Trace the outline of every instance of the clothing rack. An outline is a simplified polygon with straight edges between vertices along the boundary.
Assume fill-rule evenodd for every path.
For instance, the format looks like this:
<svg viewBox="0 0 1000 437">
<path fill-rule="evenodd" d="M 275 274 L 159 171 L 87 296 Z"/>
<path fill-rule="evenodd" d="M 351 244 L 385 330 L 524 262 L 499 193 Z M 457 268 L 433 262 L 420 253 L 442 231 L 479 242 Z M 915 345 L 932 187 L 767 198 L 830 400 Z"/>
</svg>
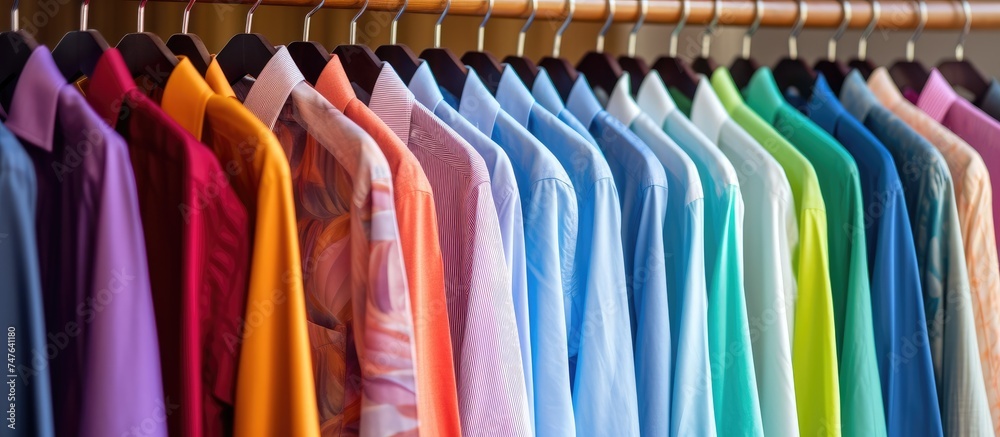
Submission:
<svg viewBox="0 0 1000 437">
<path fill-rule="evenodd" d="M 448 0 L 409 0 L 406 4 L 406 13 L 440 14 L 448 6 L 448 15 L 486 16 L 490 0 L 451 0 L 449 5 Z M 882 6 L 876 29 L 915 29 L 919 22 L 918 4 L 913 1 L 890 0 L 877 2 Z M 961 29 L 966 25 L 960 1 L 928 1 L 926 29 Z M 833 0 L 809 0 L 804 2 L 808 11 L 804 26 L 810 28 L 834 28 L 840 25 L 843 18 L 841 2 Z M 798 11 L 798 2 L 792 1 L 762 0 L 761 25 L 771 27 L 790 27 L 795 24 Z M 755 19 L 755 3 L 751 1 L 720 0 L 721 8 L 719 24 L 730 26 L 749 26 Z M 978 29 L 1000 29 L 1000 1 L 970 1 L 971 27 Z M 649 0 L 645 23 L 671 24 L 678 22 L 682 11 L 682 1 Z M 532 14 L 532 0 L 494 0 L 491 17 L 526 18 Z M 607 0 L 576 0 L 573 21 L 605 21 L 607 17 Z M 710 0 L 689 0 L 690 14 L 686 24 L 696 25 L 709 23 L 714 15 L 714 2 Z M 537 0 L 537 20 L 557 20 L 565 17 L 568 3 L 564 0 Z M 864 28 L 869 25 L 873 10 L 871 2 L 853 0 L 849 28 Z M 619 1 L 615 2 L 614 22 L 636 22 L 640 15 L 640 1 Z M 367 11 L 398 11 L 404 0 L 368 0 Z M 330 0 L 325 2 L 323 8 L 356 9 L 363 8 L 367 0 Z M 315 7 L 319 1 L 311 0 L 264 0 L 260 5 Z M 197 3 L 254 4 L 256 0 L 198 0 Z M 158 1 L 185 2 L 189 0 L 153 0 Z"/>
</svg>

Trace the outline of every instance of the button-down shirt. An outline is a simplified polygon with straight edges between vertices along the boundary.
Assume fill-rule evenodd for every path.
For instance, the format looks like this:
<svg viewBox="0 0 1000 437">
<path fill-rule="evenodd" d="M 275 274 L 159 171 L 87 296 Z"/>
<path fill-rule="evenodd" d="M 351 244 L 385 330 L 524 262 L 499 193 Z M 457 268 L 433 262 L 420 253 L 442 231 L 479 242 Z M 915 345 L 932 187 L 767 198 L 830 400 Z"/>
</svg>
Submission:
<svg viewBox="0 0 1000 437">
<path fill-rule="evenodd" d="M 943 157 L 930 143 L 879 103 L 868 88 L 859 72 L 849 73 L 841 90 L 841 102 L 847 111 L 866 126 L 889 150 L 893 157 L 902 183 L 913 232 L 927 321 L 927 330 L 938 390 L 944 435 L 992 435 L 993 429 L 976 341 L 973 312 L 961 234 L 951 177 Z M 903 333 L 905 339 L 918 346 L 925 341 L 920 330 Z M 910 417 L 925 413 L 919 410 L 911 412 Z"/>
<path fill-rule="evenodd" d="M 828 259 L 826 209 L 815 170 L 808 160 L 763 119 L 745 104 L 727 69 L 719 68 L 712 75 L 713 87 L 731 116 L 773 156 L 782 166 L 791 186 L 798 217 L 799 245 L 792 249 L 793 259 L 798 261 L 795 267 L 798 294 L 795 300 L 794 323 L 789 323 L 792 339 L 792 357 L 799 428 L 800 433 L 809 435 L 821 432 L 837 434 L 841 423 L 838 376 L 833 313 L 830 303 L 830 280 Z"/>
<path fill-rule="evenodd" d="M 995 78 L 991 78 L 990 82 L 986 91 L 977 103 L 980 108 L 996 120 L 1000 120 L 1000 82 Z"/>
<path fill-rule="evenodd" d="M 456 382 L 445 293 L 443 263 L 441 257 L 435 208 L 431 187 L 417 159 L 396 134 L 357 98 L 338 57 L 333 55 L 316 82 L 316 89 L 336 107 L 368 133 L 377 142 L 391 169 L 395 209 L 413 314 L 416 347 L 418 412 L 421 431 L 433 435 L 461 436 Z"/>
<path fill-rule="evenodd" d="M 642 111 L 629 93 L 630 78 L 625 73 L 611 91 L 606 111 L 629 127 L 651 149 L 665 169 L 669 191 L 664 239 L 668 296 L 670 311 L 673 379 L 671 390 L 671 435 L 712 435 L 716 433 L 708 342 L 706 278 L 705 274 L 703 196 L 702 186 L 694 163 L 659 126 Z"/>
<path fill-rule="evenodd" d="M 854 158 L 857 163 L 864 217 L 845 224 L 838 238 L 848 238 L 855 233 L 865 232 L 868 263 L 862 267 L 871 271 L 871 313 L 887 431 L 889 435 L 900 436 L 934 432 L 940 428 L 936 390 L 934 385 L 929 349 L 926 344 L 921 344 L 913 359 L 903 362 L 892 358 L 903 355 L 900 333 L 927 332 L 922 317 L 924 313 L 919 276 L 909 219 L 907 215 L 903 190 L 891 156 L 883 144 L 857 120 L 850 116 L 842 106 L 821 74 L 815 84 L 810 101 L 806 106 L 810 119 L 835 137 Z M 919 414 L 920 420 L 908 414 L 905 408 L 913 403 L 918 398 L 930 413 Z M 859 313 L 869 311 L 858 308 Z"/>
<path fill-rule="evenodd" d="M 694 163 L 706 194 L 704 203 L 705 225 L 705 266 L 708 295 L 708 316 L 709 350 L 712 363 L 712 384 L 717 428 L 722 435 L 763 435 L 743 282 L 742 248 L 744 205 L 735 169 L 719 148 L 700 131 L 683 115 L 672 99 L 658 72 L 652 71 L 643 80 L 638 90 L 636 99 L 639 107 L 685 151 Z"/>
<path fill-rule="evenodd" d="M 572 288 L 566 297 L 569 370 L 578 431 L 595 435 L 638 435 L 638 416 L 632 348 L 628 346 L 631 337 L 622 248 L 621 219 L 618 195 L 610 169 L 599 149 L 536 102 L 513 68 L 507 65 L 502 73 L 496 95 L 501 108 L 527 129 L 556 156 L 569 176 L 576 191 L 579 215 L 577 244 L 571 279 Z"/>
<path fill-rule="evenodd" d="M 167 113 L 212 150 L 229 176 L 229 182 L 248 211 L 253 246 L 242 334 L 237 345 L 229 340 L 230 352 L 239 356 L 235 390 L 224 401 L 233 406 L 233 433 L 239 436 L 299 435 L 308 437 L 320 435 L 310 352 L 293 193 L 288 163 L 277 137 L 236 99 L 217 62 L 211 64 L 206 79 L 202 79 L 189 60 L 184 59 L 174 68 L 163 91 L 161 106 Z M 205 81 L 215 83 L 215 92 Z"/>
<path fill-rule="evenodd" d="M 296 208 L 307 309 L 322 434 L 331 436 L 364 434 L 377 435 L 418 435 L 417 410 L 412 316 L 392 200 L 391 172 L 375 141 L 306 83 L 285 46 L 280 47 L 255 80 L 244 78 L 233 86 L 237 96 L 254 115 L 273 130 L 288 156 L 296 197 Z M 353 339 L 344 338 L 352 332 Z"/>
<path fill-rule="evenodd" d="M 532 86 L 532 96 L 536 99 L 537 103 L 554 115 L 567 126 L 582 136 L 582 137 L 595 146 L 599 146 L 598 142 L 588 128 L 567 108 L 558 92 L 551 92 L 555 90 L 551 79 L 544 67 L 538 67 L 537 74 Z"/>
<path fill-rule="evenodd" d="M 245 305 L 250 249 L 249 224 L 246 210 L 233 190 L 215 155 L 168 115 L 138 88 L 119 52 L 111 48 L 102 55 L 86 87 L 88 102 L 105 121 L 125 135 L 138 190 L 140 211 L 144 227 L 166 395 L 180 406 L 180 410 L 167 416 L 170 433 L 191 436 L 221 436 L 227 425 L 222 424 L 222 410 L 228 407 L 215 399 L 227 399 L 235 384 L 237 358 L 226 345 L 226 338 L 238 338 Z"/>
<path fill-rule="evenodd" d="M 167 436 L 166 422 L 154 422 L 147 426 L 148 418 L 170 413 L 171 404 L 164 402 L 155 318 L 137 192 L 126 143 L 89 106 L 83 96 L 72 86 L 66 83 L 54 62 L 48 48 L 40 45 L 30 54 L 13 95 L 6 127 L 18 137 L 33 161 L 37 181 L 36 232 L 47 336 L 57 352 L 47 363 L 53 389 L 59 394 L 52 397 L 57 436 L 105 436 L 126 434 L 142 426 L 148 435 Z M 32 361 L 31 370 L 45 371 Z M 22 349 L 21 355 L 29 355 L 29 349 Z"/>
<path fill-rule="evenodd" d="M 994 343 L 1000 333 L 1000 322 L 997 318 L 1000 314 L 1000 273 L 997 260 L 997 253 L 992 205 L 992 190 L 987 167 L 979 153 L 957 135 L 903 98 L 892 82 L 887 70 L 881 68 L 874 71 L 869 79 L 869 88 L 880 102 L 914 130 L 935 146 L 947 162 L 954 186 L 958 214 L 964 246 L 965 259 L 973 298 L 973 308 L 981 362 L 987 387 L 987 395 L 991 402 L 991 409 L 995 432 L 1000 424 L 995 397 L 1000 371 L 997 367 L 997 354 L 1000 350 Z"/>
<path fill-rule="evenodd" d="M 474 148 L 483 159 L 490 173 L 491 188 L 499 221 L 505 259 L 511 275 L 512 292 L 523 368 L 524 369 L 529 410 L 534 424 L 534 401 L 529 314 L 526 260 L 522 207 L 514 171 L 506 152 L 486 134 L 477 129 L 452 106 L 444 102 L 444 98 L 429 67 L 425 62 L 421 62 L 411 78 L 408 86 L 418 102 L 424 105 L 446 124 L 453 129 Z"/>
<path fill-rule="evenodd" d="M 426 173 L 434 193 L 439 229 L 457 232 L 442 232 L 439 237 L 444 262 L 449 316 L 463 432 L 470 435 L 480 434 L 529 435 L 531 431 L 524 376 L 517 337 L 510 334 L 517 332 L 509 274 L 506 269 L 498 220 L 485 163 L 471 146 L 415 99 L 388 63 L 384 63 L 373 90 L 369 106 L 412 151 Z"/>
<path fill-rule="evenodd" d="M 639 428 L 642 435 L 668 435 L 670 429 L 671 345 L 670 322 L 669 311 L 663 238 L 668 195 L 665 170 L 651 150 L 626 126 L 605 111 L 591 89 L 585 77 L 581 74 L 572 88 L 567 101 L 567 108 L 576 119 L 587 125 L 604 154 L 614 178 L 621 207 L 626 283 L 630 299 L 629 308 L 639 413 Z M 534 83 L 534 95 L 539 96 L 539 102 L 560 100 L 558 93 L 549 76 L 539 74 Z"/>
<path fill-rule="evenodd" d="M 828 295 L 817 295 L 817 303 L 824 306 L 831 304 L 835 331 L 835 347 L 838 366 L 840 387 L 880 387 L 877 361 L 875 355 L 868 270 L 866 237 L 864 231 L 854 232 L 863 228 L 863 209 L 858 170 L 853 158 L 833 137 L 784 100 L 769 69 L 763 68 L 756 72 L 745 91 L 749 105 L 787 139 L 812 163 L 817 175 L 827 213 L 828 255 L 832 292 Z M 878 390 L 857 390 L 840 392 L 842 433 L 849 435 L 885 435 L 885 420 L 881 394 Z"/>
<path fill-rule="evenodd" d="M 798 422 L 795 413 L 795 395 L 792 369 L 791 336 L 788 319 L 794 316 L 794 304 L 796 289 L 791 253 L 798 241 L 796 213 L 790 185 L 781 166 L 761 145 L 731 118 L 713 90 L 709 79 L 703 78 L 698 85 L 692 105 L 691 122 L 719 147 L 733 165 L 747 213 L 744 217 L 743 247 L 748 255 L 744 257 L 746 303 L 763 431 L 768 436 L 798 436 Z"/>
<path fill-rule="evenodd" d="M 46 336 L 36 231 L 37 182 L 31 158 L 12 133 L 0 124 L 0 210 L 5 211 L 0 217 L 0 289 L 6 290 L 0 298 L 0 322 L 7 330 L 7 353 L 12 354 L 5 367 L 8 382 L 13 380 L 16 388 L 16 400 L 12 400 L 16 414 L 16 429 L 7 428 L 5 432 L 17 437 L 52 437 L 54 433 L 51 386 L 48 369 L 33 369 L 31 351 L 44 351 L 49 340 Z"/>
<path fill-rule="evenodd" d="M 441 88 L 444 98 L 479 130 L 488 135 L 506 152 L 513 166 L 523 210 L 532 343 L 532 361 L 534 381 L 535 433 L 539 436 L 572 436 L 577 435 L 570 384 L 565 297 L 572 290 L 568 275 L 571 269 L 576 246 L 578 218 L 577 199 L 568 175 L 553 154 L 508 114 L 504 112 L 474 71 L 470 71 L 463 86 L 461 102 Z"/>
</svg>

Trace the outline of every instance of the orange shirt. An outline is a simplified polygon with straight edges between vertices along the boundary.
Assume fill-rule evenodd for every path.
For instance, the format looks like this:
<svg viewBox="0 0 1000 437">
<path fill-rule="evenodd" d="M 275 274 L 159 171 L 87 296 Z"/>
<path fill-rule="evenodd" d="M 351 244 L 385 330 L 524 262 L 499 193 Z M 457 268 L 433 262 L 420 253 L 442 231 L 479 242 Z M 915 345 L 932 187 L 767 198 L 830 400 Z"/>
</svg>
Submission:
<svg viewBox="0 0 1000 437">
<path fill-rule="evenodd" d="M 317 80 L 316 89 L 336 107 L 375 139 L 391 167 L 397 218 L 406 273 L 410 291 L 415 337 L 418 397 L 418 414 L 422 435 L 435 436 L 461 436 L 456 382 L 445 293 L 444 273 L 441 250 L 439 246 L 437 222 L 431 187 L 416 158 L 403 142 L 370 109 L 357 99 L 337 56 L 333 56 Z"/>
<path fill-rule="evenodd" d="M 228 98 L 214 92 L 186 58 L 174 68 L 163 92 L 161 107 L 180 124 L 214 151 L 232 186 L 248 211 L 253 242 L 246 308 L 240 338 L 224 339 L 240 355 L 234 401 L 234 436 L 239 437 L 267 437 L 276 436 L 319 437 L 319 425 L 305 309 L 298 236 L 289 165 L 284 152 L 274 134 L 234 98 Z M 223 75 L 220 68 L 214 61 L 208 74 L 216 80 Z"/>
</svg>

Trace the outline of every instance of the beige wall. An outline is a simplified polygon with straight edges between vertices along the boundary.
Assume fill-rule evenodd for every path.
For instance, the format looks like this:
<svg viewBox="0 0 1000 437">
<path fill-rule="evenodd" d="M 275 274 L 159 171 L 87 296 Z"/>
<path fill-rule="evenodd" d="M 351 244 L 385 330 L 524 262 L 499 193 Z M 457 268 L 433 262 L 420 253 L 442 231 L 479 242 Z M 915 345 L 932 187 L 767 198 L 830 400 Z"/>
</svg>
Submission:
<svg viewBox="0 0 1000 437">
<path fill-rule="evenodd" d="M 79 0 L 22 0 L 20 5 L 22 27 L 36 32 L 39 42 L 52 46 L 67 31 L 78 26 Z M 189 29 L 202 37 L 211 52 L 219 50 L 232 34 L 242 31 L 248 5 L 195 4 Z M 264 33 L 274 44 L 284 44 L 301 38 L 303 18 L 309 7 L 260 6 L 254 18 L 254 31 Z M 112 45 L 123 35 L 135 29 L 137 1 L 92 0 L 90 11 L 90 27 L 100 30 Z M 347 41 L 349 19 L 356 11 L 325 9 L 315 15 L 312 22 L 312 38 L 330 48 Z M 1000 76 L 1000 57 L 995 46 L 1000 40 L 1000 31 L 976 30 L 969 36 L 966 54 L 985 74 Z M 146 9 L 146 29 L 165 38 L 179 31 L 184 3 L 150 1 Z M 444 20 L 443 43 L 459 54 L 475 49 L 476 31 L 480 18 L 452 16 Z M 422 14 L 405 14 L 399 24 L 400 42 L 407 44 L 417 52 L 432 45 L 434 16 Z M 498 18 L 488 22 L 485 47 L 500 58 L 515 51 L 520 20 Z M 917 46 L 917 55 L 927 66 L 952 56 L 958 31 L 926 31 Z M 902 57 L 909 30 L 893 31 L 882 29 L 873 33 L 869 47 L 870 58 L 877 62 L 886 63 Z M 766 28 L 759 31 L 754 39 L 753 55 L 764 64 L 772 64 L 787 53 L 787 29 Z M 563 55 L 576 60 L 593 47 L 600 24 L 579 22 L 571 25 L 564 37 Z M 650 24 L 640 30 L 638 53 L 651 61 L 666 52 L 668 35 L 673 26 Z M 359 40 L 368 39 L 373 47 L 388 42 L 390 12 L 367 12 L 359 25 Z M 559 22 L 537 20 L 527 35 L 526 54 L 536 59 L 551 52 L 552 36 Z M 743 29 L 727 28 L 719 33 L 713 42 L 713 57 L 726 65 L 738 53 Z M 832 29 L 806 29 L 800 38 L 800 54 L 811 61 L 825 56 L 827 39 Z M 691 27 L 683 30 L 679 46 L 682 57 L 697 57 L 702 27 Z M 612 53 L 624 53 L 629 24 L 613 25 L 606 47 Z M 842 59 L 855 55 L 859 31 L 850 31 L 844 37 L 838 51 Z M 0 11 L 8 11 L 12 0 L 0 0 Z"/>
</svg>

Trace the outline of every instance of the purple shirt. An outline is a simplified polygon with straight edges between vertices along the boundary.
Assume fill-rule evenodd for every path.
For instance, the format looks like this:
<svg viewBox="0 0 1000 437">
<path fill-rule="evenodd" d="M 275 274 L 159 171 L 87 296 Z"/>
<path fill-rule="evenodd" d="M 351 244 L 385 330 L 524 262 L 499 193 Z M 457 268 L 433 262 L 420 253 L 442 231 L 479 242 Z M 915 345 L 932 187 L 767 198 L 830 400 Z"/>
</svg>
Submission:
<svg viewBox="0 0 1000 437">
<path fill-rule="evenodd" d="M 166 416 L 178 407 L 163 399 L 159 355 L 144 242 L 134 178 L 125 142 L 91 109 L 83 96 L 63 79 L 46 47 L 38 46 L 29 57 L 13 96 L 6 125 L 20 140 L 33 161 L 37 182 L 36 227 L 47 337 L 47 345 L 32 365 L 48 365 L 54 394 L 53 405 L 57 436 L 103 437 L 136 434 L 166 436 Z"/>
</svg>

